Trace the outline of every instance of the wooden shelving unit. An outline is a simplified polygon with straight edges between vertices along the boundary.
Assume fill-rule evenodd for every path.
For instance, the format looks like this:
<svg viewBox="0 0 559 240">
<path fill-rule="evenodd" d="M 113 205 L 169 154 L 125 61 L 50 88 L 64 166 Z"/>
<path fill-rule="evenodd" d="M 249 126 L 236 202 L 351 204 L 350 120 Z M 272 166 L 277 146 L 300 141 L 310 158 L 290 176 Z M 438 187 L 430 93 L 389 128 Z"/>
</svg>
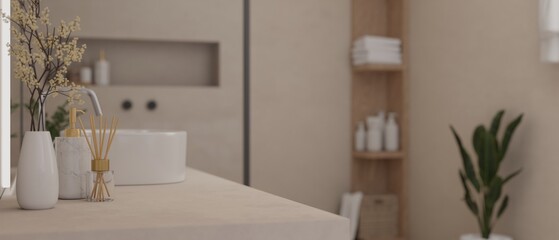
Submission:
<svg viewBox="0 0 559 240">
<path fill-rule="evenodd" d="M 398 236 L 391 238 L 377 238 L 364 240 L 382 240 L 386 239 L 401 240 L 408 239 L 408 210 L 407 206 L 408 194 L 406 182 L 407 175 L 408 149 L 408 108 L 407 104 L 408 70 L 409 63 L 408 58 L 408 39 L 407 32 L 408 0 L 352 0 L 352 42 L 363 35 L 376 35 L 400 38 L 402 42 L 403 64 L 399 65 L 389 64 L 374 64 L 354 66 L 352 70 L 352 88 L 351 129 L 353 133 L 357 127 L 358 122 L 365 120 L 367 116 L 375 114 L 379 111 L 396 112 L 398 117 L 397 121 L 400 128 L 400 152 L 381 152 L 377 153 L 357 152 L 352 152 L 352 176 L 351 183 L 353 191 L 361 191 L 365 194 L 393 194 L 398 196 L 399 209 L 398 224 Z"/>
</svg>

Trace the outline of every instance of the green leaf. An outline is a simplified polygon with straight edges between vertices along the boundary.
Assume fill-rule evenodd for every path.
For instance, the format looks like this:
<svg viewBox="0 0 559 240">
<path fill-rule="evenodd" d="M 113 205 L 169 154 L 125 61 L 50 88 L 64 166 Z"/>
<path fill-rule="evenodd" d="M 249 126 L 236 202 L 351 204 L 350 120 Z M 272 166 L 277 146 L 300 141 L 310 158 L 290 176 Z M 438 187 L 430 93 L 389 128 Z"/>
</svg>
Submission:
<svg viewBox="0 0 559 240">
<path fill-rule="evenodd" d="M 512 137 L 516 129 L 521 122 L 523 117 L 523 114 L 521 114 L 507 126 L 506 130 L 503 137 L 502 144 L 500 148 L 499 157 L 499 161 L 503 160 L 505 156 Z"/>
<path fill-rule="evenodd" d="M 494 117 L 492 121 L 491 127 L 490 130 L 491 134 L 493 134 L 493 136 L 497 137 L 497 134 L 500 127 L 501 120 L 505 112 L 504 110 L 500 110 Z"/>
<path fill-rule="evenodd" d="M 483 222 L 486 224 L 491 224 L 491 220 L 493 215 L 495 206 L 497 201 L 498 201 L 501 196 L 502 192 L 502 185 L 503 187 L 502 179 L 499 177 L 495 177 L 492 181 L 490 185 L 488 187 L 488 191 L 485 193 L 484 197 L 484 201 Z"/>
<path fill-rule="evenodd" d="M 483 141 L 485 130 L 484 126 L 480 125 L 478 126 L 477 126 L 472 137 L 472 143 L 475 150 L 478 156 L 481 154 L 483 146 Z"/>
<path fill-rule="evenodd" d="M 501 196 L 502 192 L 503 184 L 503 180 L 499 177 L 495 177 L 489 186 L 488 192 L 486 193 L 485 198 L 486 203 L 485 205 L 492 208 Z"/>
<path fill-rule="evenodd" d="M 501 218 L 500 217 L 504 212 L 506 209 L 508 205 L 509 198 L 507 194 L 503 200 L 497 214 L 497 218 Z"/>
<path fill-rule="evenodd" d="M 503 181 L 503 185 L 517 175 L 523 170 L 521 169 L 520 169 L 516 171 L 506 177 L 505 178 Z"/>
<path fill-rule="evenodd" d="M 471 158 L 465 149 L 464 148 L 461 139 L 453 127 L 451 125 L 451 129 L 457 143 L 458 144 L 462 159 L 464 168 L 467 178 L 472 184 L 477 192 L 480 192 L 480 184 L 477 178 Z"/>
<path fill-rule="evenodd" d="M 495 137 L 491 133 L 486 131 L 485 133 L 484 144 L 485 152 L 484 150 L 485 158 L 485 164 L 487 168 L 486 170 L 487 178 L 488 182 L 491 182 L 497 175 L 500 163 L 498 159 L 499 155 L 497 148 L 497 143 Z"/>
<path fill-rule="evenodd" d="M 479 209 L 477 205 L 472 199 L 467 183 L 466 178 L 462 172 L 460 170 L 459 173 L 463 187 L 465 192 L 464 199 L 468 207 L 473 214 L 477 216 L 479 213 Z"/>
<path fill-rule="evenodd" d="M 480 125 L 476 129 L 474 133 L 473 140 L 474 145 L 476 152 L 478 156 L 478 160 L 479 174 L 483 183 L 487 186 L 491 180 L 491 159 L 493 155 L 490 145 L 492 134 L 488 133 L 484 126 Z"/>
<path fill-rule="evenodd" d="M 56 111 L 53 113 L 52 117 L 46 119 L 46 128 L 51 134 L 51 138 L 52 136 L 53 140 L 60 135 L 60 131 L 64 130 L 69 124 L 69 112 L 66 108 L 68 104 L 66 101 L 65 103 L 57 107 Z"/>
<path fill-rule="evenodd" d="M 19 104 L 15 103 L 13 104 L 11 104 L 11 113 L 13 113 L 19 106 Z"/>
<path fill-rule="evenodd" d="M 485 127 L 480 125 L 475 129 L 473 141 L 478 155 L 478 165 L 481 179 L 485 185 L 489 184 L 497 174 L 499 166 L 498 157 L 497 143 L 495 137 L 489 132 L 485 128 Z"/>
</svg>

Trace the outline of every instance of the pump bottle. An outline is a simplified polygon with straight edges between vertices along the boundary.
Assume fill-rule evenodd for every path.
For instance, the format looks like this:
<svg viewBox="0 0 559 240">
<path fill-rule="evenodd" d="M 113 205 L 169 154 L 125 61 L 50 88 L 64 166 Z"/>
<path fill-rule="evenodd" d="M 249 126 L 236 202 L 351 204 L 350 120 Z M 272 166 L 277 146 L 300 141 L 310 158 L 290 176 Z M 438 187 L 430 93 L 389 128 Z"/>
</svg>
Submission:
<svg viewBox="0 0 559 240">
<path fill-rule="evenodd" d="M 78 110 L 75 108 L 71 108 L 69 112 L 69 128 L 64 131 L 64 137 L 57 137 L 55 140 L 56 155 L 57 159 L 59 174 L 59 199 L 81 199 L 86 197 L 86 174 L 90 169 L 91 154 L 86 141 L 85 137 L 80 136 L 80 131 L 76 127 L 76 115 Z"/>
<path fill-rule="evenodd" d="M 396 122 L 396 113 L 392 112 L 388 114 L 388 121 L 385 127 L 385 149 L 388 151 L 395 151 L 399 150 L 399 128 Z"/>
</svg>

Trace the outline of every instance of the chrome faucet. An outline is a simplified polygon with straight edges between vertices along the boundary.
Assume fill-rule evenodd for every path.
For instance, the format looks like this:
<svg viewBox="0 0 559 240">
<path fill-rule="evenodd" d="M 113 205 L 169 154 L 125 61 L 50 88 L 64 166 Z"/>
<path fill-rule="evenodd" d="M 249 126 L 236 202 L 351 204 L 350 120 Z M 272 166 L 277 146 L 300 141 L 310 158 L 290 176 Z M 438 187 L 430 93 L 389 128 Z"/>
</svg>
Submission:
<svg viewBox="0 0 559 240">
<path fill-rule="evenodd" d="M 102 110 L 102 109 L 98 100 L 98 98 L 96 94 L 93 90 L 86 88 L 81 88 L 80 91 L 88 95 L 91 101 L 91 103 L 93 106 L 96 116 L 100 116 L 103 115 Z"/>
<path fill-rule="evenodd" d="M 100 105 L 98 98 L 96 94 L 93 90 L 86 88 L 81 88 L 79 91 L 83 93 L 87 94 L 91 101 L 91 103 L 94 109 L 96 116 L 100 116 L 103 115 L 101 106 Z M 46 111 L 42 111 L 41 106 L 41 104 L 38 105 L 39 109 L 38 109 L 40 113 L 42 112 L 42 118 L 46 123 Z M 42 93 L 40 97 L 42 102 L 45 102 L 47 96 L 43 94 Z"/>
</svg>

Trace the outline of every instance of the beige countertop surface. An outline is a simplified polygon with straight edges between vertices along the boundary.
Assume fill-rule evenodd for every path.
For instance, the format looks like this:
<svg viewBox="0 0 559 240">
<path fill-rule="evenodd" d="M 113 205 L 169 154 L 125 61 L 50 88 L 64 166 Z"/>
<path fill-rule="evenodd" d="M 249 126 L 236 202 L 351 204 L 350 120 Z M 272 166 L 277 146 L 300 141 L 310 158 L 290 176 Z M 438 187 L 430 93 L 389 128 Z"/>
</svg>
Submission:
<svg viewBox="0 0 559 240">
<path fill-rule="evenodd" d="M 118 186 L 115 191 L 115 201 L 106 203 L 93 203 L 82 200 L 59 200 L 54 209 L 37 211 L 33 210 L 21 210 L 14 196 L 0 200 L 0 239 L 5 240 L 35 239 L 80 240 L 99 239 L 108 240 L 117 239 L 121 240 L 130 239 L 139 240 L 144 239 L 219 240 L 280 240 L 300 239 L 311 240 L 349 240 L 349 221 L 342 217 L 251 188 L 196 170 L 188 168 L 185 182 L 175 184 L 140 186 Z"/>
</svg>

